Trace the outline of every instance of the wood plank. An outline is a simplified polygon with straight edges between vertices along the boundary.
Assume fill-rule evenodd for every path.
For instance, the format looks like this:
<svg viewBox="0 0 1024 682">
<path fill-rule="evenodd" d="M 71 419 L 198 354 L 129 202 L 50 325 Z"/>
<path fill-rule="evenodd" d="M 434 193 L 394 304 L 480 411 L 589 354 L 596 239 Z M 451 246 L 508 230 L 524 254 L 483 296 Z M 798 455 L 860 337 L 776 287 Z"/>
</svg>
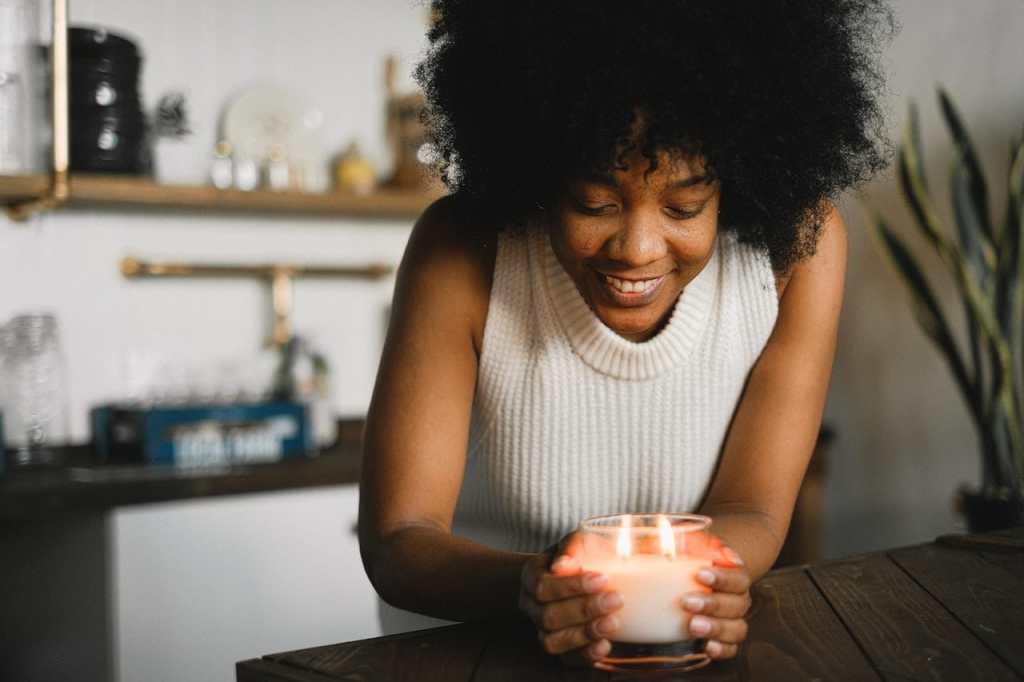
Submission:
<svg viewBox="0 0 1024 682">
<path fill-rule="evenodd" d="M 570 668 L 564 665 L 558 657 L 552 656 L 543 651 L 538 641 L 535 629 L 528 624 L 517 623 L 493 627 L 472 682 L 518 682 L 528 680 L 532 682 L 594 682 L 615 679 L 615 675 L 586 668 Z"/>
<path fill-rule="evenodd" d="M 810 575 L 845 625 L 850 631 L 884 680 L 926 679 L 956 682 L 1010 680 L 1018 679 L 1012 670 L 998 658 L 967 629 L 952 617 L 944 607 L 916 583 L 885 554 L 876 554 L 808 568 Z"/>
<path fill-rule="evenodd" d="M 422 631 L 269 655 L 263 659 L 298 669 L 319 673 L 331 679 L 342 679 L 348 682 L 458 682 L 470 680 L 487 640 L 489 629 L 478 624 L 464 624 Z"/>
<path fill-rule="evenodd" d="M 1013 572 L 975 552 L 931 545 L 891 551 L 892 559 L 911 576 L 1020 675 L 1024 678 L 1024 648 L 1020 647 L 1024 639 L 1024 572 Z"/>
<path fill-rule="evenodd" d="M 155 208 L 167 210 L 207 210 L 250 213 L 281 213 L 340 216 L 407 218 L 418 216 L 441 193 L 411 190 L 381 189 L 367 195 L 336 193 L 318 193 L 224 190 L 209 186 L 163 185 L 146 178 L 80 174 L 71 176 L 70 193 L 72 206 L 94 206 L 116 208 Z"/>
<path fill-rule="evenodd" d="M 236 682 L 332 682 L 335 678 L 326 677 L 320 674 L 295 668 L 263 659 L 253 659 L 236 663 Z"/>
<path fill-rule="evenodd" d="M 750 631 L 736 661 L 739 679 L 762 680 L 774 679 L 795 680 L 879 680 L 878 676 L 844 625 L 836 616 L 816 586 L 804 570 L 791 570 L 768 574 L 753 587 L 754 604 L 748 617 Z"/>
<path fill-rule="evenodd" d="M 713 663 L 702 669 L 678 676 L 696 682 L 784 679 L 788 681 L 829 679 L 878 681 L 878 677 L 849 633 L 803 570 L 790 570 L 770 574 L 756 584 L 754 591 L 754 605 L 749 615 L 750 633 L 736 660 Z M 527 679 L 542 682 L 587 682 L 633 679 L 627 675 L 610 674 L 592 670 L 567 669 L 557 658 L 544 654 L 529 626 L 497 633 L 486 648 L 473 682 L 516 682 Z"/>
<path fill-rule="evenodd" d="M 1024 526 L 981 534 L 967 535 L 960 534 L 944 535 L 937 538 L 936 543 L 942 545 L 959 548 L 993 552 L 1024 553 Z"/>
<path fill-rule="evenodd" d="M 50 183 L 50 176 L 43 174 L 32 174 L 28 175 L 0 175 L 0 200 L 6 203 L 10 203 L 37 198 L 45 193 Z"/>
</svg>

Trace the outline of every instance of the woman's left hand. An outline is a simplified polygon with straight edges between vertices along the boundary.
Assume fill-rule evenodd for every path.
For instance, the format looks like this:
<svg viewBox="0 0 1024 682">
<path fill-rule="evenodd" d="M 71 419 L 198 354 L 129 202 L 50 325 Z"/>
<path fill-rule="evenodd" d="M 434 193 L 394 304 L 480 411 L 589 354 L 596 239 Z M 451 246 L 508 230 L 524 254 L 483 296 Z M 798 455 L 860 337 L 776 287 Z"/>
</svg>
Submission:
<svg viewBox="0 0 1024 682">
<path fill-rule="evenodd" d="M 683 596 L 682 607 L 692 616 L 689 623 L 690 633 L 707 641 L 705 651 L 713 660 L 735 658 L 740 644 L 747 638 L 748 626 L 745 617 L 751 605 L 750 589 L 751 580 L 740 556 L 717 536 L 709 533 L 687 534 L 686 553 L 711 558 L 713 565 L 709 568 L 700 569 L 696 577 L 698 582 L 710 588 L 710 592 L 692 592 Z"/>
</svg>

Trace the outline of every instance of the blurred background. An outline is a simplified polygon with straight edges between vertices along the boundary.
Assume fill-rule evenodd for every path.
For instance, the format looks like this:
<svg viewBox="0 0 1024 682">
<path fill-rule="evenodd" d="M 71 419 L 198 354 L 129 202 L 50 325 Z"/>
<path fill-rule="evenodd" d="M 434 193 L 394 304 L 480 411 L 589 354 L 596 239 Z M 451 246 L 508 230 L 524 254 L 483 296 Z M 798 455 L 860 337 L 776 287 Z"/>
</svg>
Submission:
<svg viewBox="0 0 1024 682">
<path fill-rule="evenodd" d="M 73 668 L 86 680 L 234 680 L 234 662 L 266 653 L 379 635 L 373 593 L 362 571 L 355 534 L 359 431 L 370 397 L 398 260 L 416 216 L 440 191 L 417 174 L 425 154 L 415 122 L 418 98 L 410 73 L 423 51 L 430 10 L 409 0 L 304 0 L 300 2 L 72 0 L 69 19 L 70 194 L 64 207 L 44 205 L 53 184 L 48 90 L 49 1 L 0 0 L 0 198 L 13 209 L 0 222 L 0 321 L 3 327 L 3 419 L 8 456 L 0 477 L 0 577 L 14 607 L 0 610 L 0 678 L 51 679 Z M 960 486 L 982 483 L 978 439 L 964 402 L 941 356 L 915 323 L 907 290 L 870 235 L 877 213 L 914 249 L 960 342 L 966 342 L 957 288 L 923 241 L 891 170 L 839 203 L 850 232 L 849 274 L 836 361 L 817 464 L 803 500 L 791 560 L 806 561 L 919 542 L 967 527 L 954 505 Z M 1002 220 L 1011 145 L 1024 126 L 1024 8 L 1020 0 L 893 0 L 900 29 L 881 57 L 888 76 L 888 134 L 896 147 L 912 101 L 919 109 L 922 154 L 937 212 L 953 228 L 949 175 L 955 147 L 935 97 L 939 84 L 954 98 L 987 177 L 994 217 Z"/>
</svg>

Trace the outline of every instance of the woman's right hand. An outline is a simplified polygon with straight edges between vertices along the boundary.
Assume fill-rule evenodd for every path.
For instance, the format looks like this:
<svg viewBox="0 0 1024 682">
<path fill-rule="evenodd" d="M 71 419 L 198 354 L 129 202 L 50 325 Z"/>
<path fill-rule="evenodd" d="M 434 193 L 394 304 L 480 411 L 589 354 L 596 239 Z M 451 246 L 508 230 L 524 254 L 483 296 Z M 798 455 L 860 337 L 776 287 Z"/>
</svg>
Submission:
<svg viewBox="0 0 1024 682">
<path fill-rule="evenodd" d="M 536 625 L 542 646 L 548 653 L 561 656 L 565 662 L 575 665 L 591 665 L 608 655 L 611 645 L 607 638 L 619 628 L 619 621 L 614 613 L 622 607 L 622 596 L 613 591 L 604 591 L 608 580 L 604 574 L 583 570 L 580 561 L 580 541 L 575 533 L 568 536 L 553 550 L 539 554 L 527 561 L 522 570 L 519 598 L 519 607 Z"/>
</svg>

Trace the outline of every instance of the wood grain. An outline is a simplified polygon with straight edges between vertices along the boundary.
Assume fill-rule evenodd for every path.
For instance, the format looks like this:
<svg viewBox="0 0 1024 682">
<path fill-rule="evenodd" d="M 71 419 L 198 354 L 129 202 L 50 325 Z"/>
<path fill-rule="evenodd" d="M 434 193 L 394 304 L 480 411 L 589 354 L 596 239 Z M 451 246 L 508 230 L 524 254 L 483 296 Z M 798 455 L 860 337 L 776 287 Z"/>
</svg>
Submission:
<svg viewBox="0 0 1024 682">
<path fill-rule="evenodd" d="M 350 682 L 462 682 L 470 680 L 487 640 L 488 629 L 475 623 L 441 628 L 264 656 L 272 662 L 319 673 L 331 679 Z"/>
<path fill-rule="evenodd" d="M 127 208 L 153 208 L 183 210 L 205 210 L 259 213 L 280 213 L 372 217 L 416 217 L 439 195 L 422 192 L 381 189 L 367 195 L 334 193 L 312 194 L 289 192 L 222 190 L 209 186 L 163 185 L 147 179 L 83 174 L 71 176 L 71 205 L 104 206 Z"/>
<path fill-rule="evenodd" d="M 50 184 L 50 176 L 39 174 L 29 175 L 0 175 L 0 198 L 4 203 L 22 201 L 37 198 L 47 191 Z"/>
<path fill-rule="evenodd" d="M 164 185 L 147 178 L 111 175 L 77 174 L 71 177 L 68 207 L 85 206 L 118 209 L 155 209 L 181 211 L 217 211 L 254 214 L 265 213 L 300 215 L 376 218 L 415 218 L 434 200 L 442 194 L 438 191 L 422 191 L 381 188 L 367 195 L 336 193 L 317 193 L 223 190 L 210 186 Z M 0 176 L 0 202 L 11 203 L 41 197 L 49 186 L 49 176 L 37 174 L 21 176 Z"/>
<path fill-rule="evenodd" d="M 1009 571 L 1000 564 L 999 560 L 993 561 L 976 552 L 931 545 L 891 551 L 892 559 L 991 649 L 1024 678 L 1024 615 L 1024 571 Z"/>
<path fill-rule="evenodd" d="M 327 677 L 310 671 L 295 668 L 263 659 L 253 659 L 236 663 L 236 682 L 333 682 L 334 678 Z"/>
<path fill-rule="evenodd" d="M 1010 680 L 1018 679 L 1011 669 L 996 657 L 967 629 L 954 619 L 944 607 L 916 583 L 885 554 L 875 554 L 809 568 L 809 573 L 845 625 L 851 632 L 882 678 L 886 680 L 928 679 L 954 682 Z"/>
<path fill-rule="evenodd" d="M 753 591 L 754 604 L 748 616 L 751 631 L 735 663 L 740 680 L 871 680 L 876 682 L 879 678 L 844 625 L 836 616 L 805 570 L 791 570 L 769 574 L 756 584 Z"/>
</svg>

